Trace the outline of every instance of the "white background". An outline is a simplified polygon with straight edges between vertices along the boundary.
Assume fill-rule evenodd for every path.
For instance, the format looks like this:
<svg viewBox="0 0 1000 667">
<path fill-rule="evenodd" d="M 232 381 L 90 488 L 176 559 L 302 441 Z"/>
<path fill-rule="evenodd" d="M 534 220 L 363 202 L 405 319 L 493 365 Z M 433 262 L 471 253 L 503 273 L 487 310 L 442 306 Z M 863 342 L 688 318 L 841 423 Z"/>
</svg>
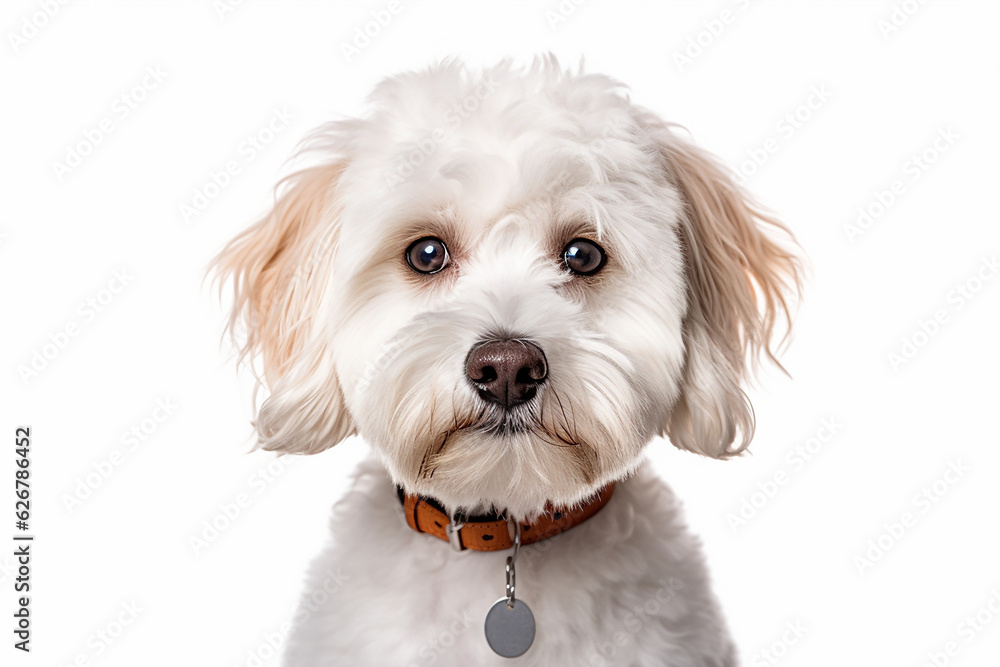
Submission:
<svg viewBox="0 0 1000 667">
<path fill-rule="evenodd" d="M 350 60 L 341 50 L 386 2 L 245 2 L 225 13 L 214 2 L 73 2 L 43 17 L 43 1 L 7 1 L 0 15 L 3 102 L 0 243 L 2 311 L 2 541 L 13 545 L 13 440 L 15 425 L 33 427 L 33 652 L 13 650 L 13 547 L 0 547 L 1 663 L 41 665 L 269 665 L 300 590 L 302 570 L 325 541 L 327 516 L 365 446 L 352 440 L 316 457 L 283 460 L 250 453 L 251 380 L 235 372 L 230 348 L 219 344 L 225 312 L 203 279 L 204 268 L 223 243 L 262 213 L 298 139 L 323 120 L 361 112 L 364 96 L 380 77 L 455 53 L 475 64 L 549 51 L 630 84 L 635 100 L 690 128 L 695 140 L 749 175 L 745 184 L 794 229 L 812 266 L 793 344 L 784 358 L 791 379 L 770 368 L 750 391 L 759 421 L 752 454 L 727 463 L 697 458 L 656 440 L 648 455 L 684 500 L 692 528 L 703 537 L 716 587 L 747 665 L 925 665 L 996 666 L 1000 650 L 1000 440 L 996 432 L 1000 280 L 988 263 L 1000 250 L 996 203 L 1000 56 L 997 2 L 970 2 L 588 2 L 536 2 L 409 2 Z M 190 221 L 179 211 L 232 159 L 241 171 Z M 197 554 L 190 541 L 242 494 L 250 504 Z M 112 130 L 66 175 L 56 169 L 106 118 Z M 267 128 L 277 109 L 294 118 L 250 159 L 244 141 Z M 861 207 L 878 213 L 860 234 L 849 235 Z M 162 423 L 151 421 L 159 399 L 177 405 Z M 131 277 L 118 293 L 104 292 L 118 270 Z M 123 436 L 135 427 L 151 431 L 132 449 Z M 802 463 L 794 451 L 813 440 L 814 455 Z M 165 74 L 138 92 L 148 67 Z M 134 108 L 122 114 L 122 94 L 132 96 Z M 824 419 L 837 425 L 822 444 Z M 106 301 L 92 315 L 87 299 Z M 66 498 L 91 493 L 70 508 Z"/>
</svg>

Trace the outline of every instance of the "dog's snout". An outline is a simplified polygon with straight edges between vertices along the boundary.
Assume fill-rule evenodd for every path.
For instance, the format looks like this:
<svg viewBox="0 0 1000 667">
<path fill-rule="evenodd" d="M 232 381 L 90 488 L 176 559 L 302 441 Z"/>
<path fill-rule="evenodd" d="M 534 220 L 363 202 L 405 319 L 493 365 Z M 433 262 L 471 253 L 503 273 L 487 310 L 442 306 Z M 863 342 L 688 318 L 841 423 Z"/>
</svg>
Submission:
<svg viewBox="0 0 1000 667">
<path fill-rule="evenodd" d="M 529 401 L 547 377 L 547 362 L 541 347 L 523 339 L 486 341 L 478 344 L 471 350 L 466 362 L 466 374 L 484 400 L 509 408 Z"/>
</svg>

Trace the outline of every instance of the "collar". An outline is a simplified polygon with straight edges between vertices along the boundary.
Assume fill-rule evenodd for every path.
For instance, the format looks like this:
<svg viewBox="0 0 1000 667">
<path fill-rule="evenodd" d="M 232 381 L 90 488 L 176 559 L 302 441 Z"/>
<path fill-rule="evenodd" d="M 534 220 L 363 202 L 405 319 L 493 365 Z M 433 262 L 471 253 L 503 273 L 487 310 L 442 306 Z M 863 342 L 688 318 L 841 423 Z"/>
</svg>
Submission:
<svg viewBox="0 0 1000 667">
<path fill-rule="evenodd" d="M 450 543 L 455 550 L 500 551 L 514 547 L 514 526 L 510 520 L 499 514 L 471 517 L 454 516 L 454 522 L 434 498 L 407 494 L 398 486 L 397 493 L 403 506 L 407 524 L 415 531 L 432 535 Z M 613 482 L 604 487 L 587 501 L 571 508 L 548 509 L 532 522 L 521 524 L 521 544 L 528 544 L 539 541 L 566 531 L 582 523 L 594 515 L 608 503 L 616 487 Z"/>
</svg>

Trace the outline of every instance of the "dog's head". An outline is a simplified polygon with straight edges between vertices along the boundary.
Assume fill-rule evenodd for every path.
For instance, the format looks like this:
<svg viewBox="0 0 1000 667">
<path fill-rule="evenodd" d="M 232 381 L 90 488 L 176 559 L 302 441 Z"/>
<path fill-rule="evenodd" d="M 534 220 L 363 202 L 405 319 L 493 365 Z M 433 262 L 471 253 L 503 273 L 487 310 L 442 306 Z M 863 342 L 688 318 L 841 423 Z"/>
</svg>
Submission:
<svg viewBox="0 0 1000 667">
<path fill-rule="evenodd" d="M 547 501 L 570 505 L 636 467 L 644 444 L 664 433 L 679 447 L 719 458 L 743 451 L 753 433 L 753 413 L 741 386 L 748 365 L 761 353 L 771 356 L 770 340 L 776 320 L 787 319 L 786 294 L 798 285 L 798 263 L 772 236 L 786 231 L 751 202 L 721 166 L 654 115 L 632 104 L 618 83 L 607 77 L 566 72 L 548 58 L 523 71 L 504 64 L 477 74 L 454 62 L 388 79 L 374 91 L 368 116 L 323 127 L 307 147 L 320 160 L 288 178 L 271 213 L 232 242 L 217 259 L 221 274 L 236 287 L 232 324 L 246 324 L 245 354 L 261 358 L 268 393 L 255 422 L 262 448 L 291 453 L 317 453 L 358 432 L 374 447 L 394 480 L 411 492 L 434 496 L 450 507 L 481 509 L 493 505 L 525 516 L 541 510 Z"/>
</svg>

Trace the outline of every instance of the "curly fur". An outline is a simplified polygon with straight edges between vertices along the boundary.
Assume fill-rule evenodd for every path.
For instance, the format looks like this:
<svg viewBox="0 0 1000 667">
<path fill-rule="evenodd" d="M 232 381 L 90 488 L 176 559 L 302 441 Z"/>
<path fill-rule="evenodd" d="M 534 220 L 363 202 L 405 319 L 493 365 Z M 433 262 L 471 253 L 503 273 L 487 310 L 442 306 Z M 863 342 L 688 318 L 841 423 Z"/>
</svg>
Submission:
<svg viewBox="0 0 1000 667">
<path fill-rule="evenodd" d="M 231 328 L 246 327 L 240 354 L 260 362 L 266 395 L 255 422 L 261 448 L 288 453 L 319 453 L 355 432 L 365 439 L 393 483 L 465 510 L 505 509 L 510 515 L 529 519 L 547 506 L 577 504 L 610 481 L 626 479 L 640 468 L 644 446 L 663 433 L 678 447 L 721 459 L 744 451 L 753 434 L 753 411 L 741 387 L 758 356 L 775 357 L 771 341 L 778 322 L 788 322 L 788 297 L 799 285 L 799 267 L 786 229 L 744 193 L 724 168 L 671 125 L 632 103 L 620 83 L 604 76 L 564 70 L 550 57 L 521 70 L 506 62 L 476 73 L 456 61 L 386 79 L 374 90 L 366 116 L 324 125 L 305 145 L 316 163 L 288 177 L 270 214 L 234 240 L 217 259 L 218 275 L 235 289 Z M 522 576 L 546 628 L 521 665 L 589 665 L 584 639 L 611 633 L 619 613 L 647 599 L 653 582 L 672 579 L 679 585 L 661 617 L 649 620 L 610 664 L 705 665 L 733 664 L 724 625 L 714 605 L 696 545 L 679 524 L 669 492 L 645 473 L 622 484 L 622 492 L 593 522 L 552 540 Z M 292 641 L 289 664 L 419 664 L 423 637 L 495 590 L 496 557 L 451 553 L 446 546 L 402 530 L 390 486 L 367 466 L 334 522 L 335 541 L 316 568 L 343 567 L 356 582 L 326 609 L 300 625 Z M 477 342 L 490 337 L 528 338 L 546 352 L 550 375 L 534 399 L 506 415 L 482 400 L 464 376 L 464 358 Z M 607 249 L 608 263 L 596 277 L 572 276 L 561 263 L 561 248 L 577 236 L 591 238 Z M 402 258 L 409 243 L 429 235 L 447 243 L 452 263 L 437 275 L 416 274 Z M 478 630 L 456 638 L 455 649 L 433 657 L 437 664 L 493 664 Z M 349 536 L 359 513 L 380 542 L 370 553 L 353 548 Z"/>
</svg>

